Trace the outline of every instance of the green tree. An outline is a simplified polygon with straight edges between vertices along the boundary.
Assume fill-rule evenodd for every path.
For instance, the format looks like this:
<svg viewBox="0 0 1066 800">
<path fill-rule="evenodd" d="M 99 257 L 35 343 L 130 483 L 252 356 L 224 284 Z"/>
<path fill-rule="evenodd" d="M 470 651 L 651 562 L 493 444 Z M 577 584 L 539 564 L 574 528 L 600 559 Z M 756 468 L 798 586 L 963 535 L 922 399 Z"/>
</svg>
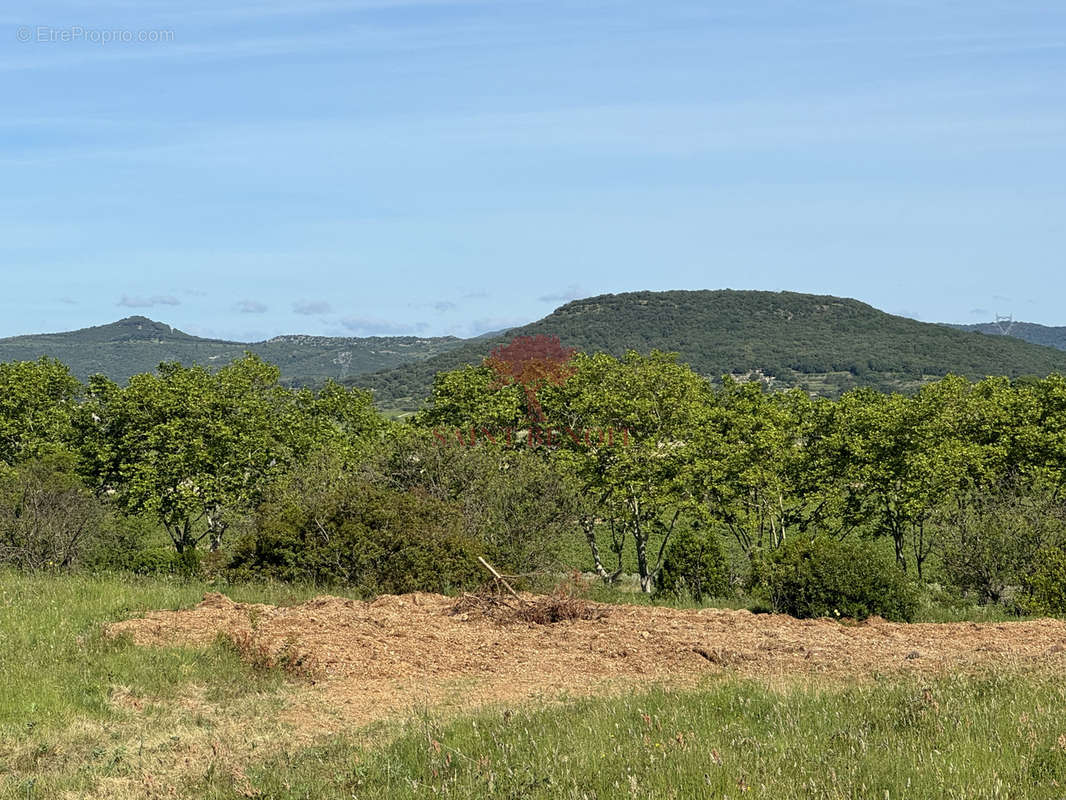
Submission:
<svg viewBox="0 0 1066 800">
<path fill-rule="evenodd" d="M 495 371 L 486 364 L 439 373 L 435 378 L 429 406 L 415 417 L 416 424 L 431 429 L 440 440 L 454 440 L 460 444 L 487 438 L 497 439 L 528 427 L 529 422 L 524 413 L 524 395 L 521 385 L 516 382 L 506 385 L 501 383 Z"/>
<path fill-rule="evenodd" d="M 924 563 L 936 545 L 929 521 L 944 503 L 959 502 L 965 493 L 989 487 L 1004 474 L 1006 452 L 998 438 L 1004 423 L 996 421 L 1000 407 L 996 399 L 1005 386 L 986 385 L 978 391 L 967 379 L 952 376 L 923 387 L 915 396 L 882 395 L 867 389 L 847 393 L 839 403 L 836 431 L 839 469 L 846 478 L 848 491 L 876 532 L 892 538 L 898 565 L 906 570 L 910 555 L 921 578 Z"/>
<path fill-rule="evenodd" d="M 724 525 L 747 554 L 758 549 L 779 547 L 792 531 L 804 532 L 824 522 L 840 510 L 840 497 L 826 453 L 826 437 L 831 418 L 829 401 L 814 400 L 802 390 L 768 393 L 760 382 L 738 382 L 727 376 L 714 404 L 702 415 L 686 476 L 702 517 L 710 524 Z"/>
<path fill-rule="evenodd" d="M 251 355 L 212 373 L 201 367 L 187 368 L 175 363 L 162 363 L 157 374 L 137 374 L 123 389 L 101 377 L 91 378 L 87 402 L 80 413 L 85 470 L 93 476 L 100 491 L 114 496 L 127 513 L 155 513 L 179 553 L 195 548 L 206 537 L 213 549 L 218 547 L 234 513 L 248 510 L 255 502 L 269 478 L 291 461 L 293 422 L 298 420 L 291 393 L 278 384 L 278 370 Z"/>
<path fill-rule="evenodd" d="M 33 362 L 0 363 L 0 462 L 10 465 L 56 453 L 70 447 L 73 436 L 72 418 L 82 387 L 63 364 L 53 359 L 42 358 Z"/>
<path fill-rule="evenodd" d="M 556 457 L 578 476 L 585 492 L 595 499 L 597 515 L 622 537 L 631 538 L 635 545 L 641 591 L 652 592 L 673 529 L 690 499 L 682 476 L 698 420 L 713 396 L 709 383 L 677 360 L 676 355 L 654 352 L 646 357 L 632 351 L 620 360 L 605 354 L 575 356 L 573 376 L 561 386 L 545 386 L 540 397 L 548 419 L 564 431 L 557 439 Z M 613 575 L 601 562 L 592 526 L 586 524 L 586 532 L 599 575 L 609 578 Z M 656 554 L 648 553 L 649 543 L 656 539 L 660 542 Z"/>
</svg>

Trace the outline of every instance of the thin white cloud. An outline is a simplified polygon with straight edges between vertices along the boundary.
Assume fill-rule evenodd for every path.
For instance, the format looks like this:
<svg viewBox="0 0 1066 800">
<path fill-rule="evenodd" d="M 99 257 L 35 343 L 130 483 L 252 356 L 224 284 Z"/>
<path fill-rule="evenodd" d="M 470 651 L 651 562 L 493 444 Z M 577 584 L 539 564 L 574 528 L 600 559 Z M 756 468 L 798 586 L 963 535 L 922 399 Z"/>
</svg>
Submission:
<svg viewBox="0 0 1066 800">
<path fill-rule="evenodd" d="M 590 292 L 585 291 L 575 284 L 572 284 L 567 287 L 559 291 L 539 296 L 537 299 L 542 302 L 565 303 L 579 298 L 588 296 Z"/>
<path fill-rule="evenodd" d="M 331 313 L 332 309 L 331 305 L 325 301 L 312 301 L 303 300 L 292 303 L 292 309 L 294 313 L 302 315 L 318 315 Z"/>
<path fill-rule="evenodd" d="M 123 294 L 121 298 L 116 304 L 121 307 L 136 308 L 147 308 L 159 306 L 176 306 L 181 304 L 180 300 L 171 295 L 133 296 Z"/>
<path fill-rule="evenodd" d="M 236 305 L 237 310 L 241 313 L 246 314 L 259 314 L 264 313 L 269 309 L 266 305 L 260 302 L 252 300 L 241 300 Z"/>
<path fill-rule="evenodd" d="M 418 335 L 429 327 L 426 323 L 406 323 L 366 317 L 345 317 L 340 320 L 341 324 L 348 330 L 362 336 L 387 336 Z"/>
</svg>

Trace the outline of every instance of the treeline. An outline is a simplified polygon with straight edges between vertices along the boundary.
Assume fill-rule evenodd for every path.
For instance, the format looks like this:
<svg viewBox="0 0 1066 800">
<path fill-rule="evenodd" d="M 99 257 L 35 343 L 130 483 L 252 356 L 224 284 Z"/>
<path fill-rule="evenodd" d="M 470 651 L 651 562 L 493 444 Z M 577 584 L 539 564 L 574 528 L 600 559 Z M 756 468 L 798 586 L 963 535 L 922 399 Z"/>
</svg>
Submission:
<svg viewBox="0 0 1066 800">
<path fill-rule="evenodd" d="M 630 353 L 620 359 L 604 354 L 575 356 L 564 382 L 540 378 L 538 400 L 544 419 L 564 432 L 554 437 L 550 460 L 579 481 L 587 505 L 582 522 L 591 547 L 601 522 L 611 531 L 613 546 L 607 554 L 594 553 L 595 570 L 609 580 L 621 570 L 622 539 L 633 542 L 642 589 L 652 591 L 664 568 L 670 571 L 670 540 L 680 526 L 707 532 L 695 539 L 727 537 L 750 559 L 745 580 L 764 578 L 797 553 L 783 552 L 819 537 L 856 544 L 856 564 L 874 563 L 874 548 L 861 549 L 862 542 L 888 541 L 899 571 L 926 581 L 930 559 L 937 561 L 937 577 L 987 603 L 1023 595 L 1036 606 L 1066 610 L 1066 605 L 1038 587 L 1063 584 L 1066 457 L 1066 378 L 1056 374 L 1042 380 L 991 378 L 976 382 L 951 375 L 909 396 L 858 389 L 832 401 L 800 391 L 767 392 L 760 383 L 726 379 L 717 389 L 670 355 Z M 420 415 L 419 423 L 440 429 L 471 432 L 528 428 L 528 387 L 504 384 L 488 364 L 442 374 L 436 380 L 431 407 Z M 627 430 L 629 446 L 590 446 L 567 430 Z"/>
<path fill-rule="evenodd" d="M 26 569 L 114 569 L 138 572 L 198 572 L 236 579 L 265 578 L 347 584 L 368 592 L 451 589 L 479 584 L 484 576 L 475 558 L 483 554 L 513 572 L 530 572 L 555 563 L 574 513 L 575 488 L 536 453 L 439 448 L 428 431 L 389 422 L 377 413 L 367 393 L 328 383 L 318 391 L 283 387 L 276 368 L 251 355 L 216 371 L 165 362 L 156 373 L 136 375 L 123 387 L 99 376 L 82 385 L 55 360 L 0 364 L 0 562 Z"/>
<path fill-rule="evenodd" d="M 712 384 L 668 354 L 576 355 L 549 341 L 519 340 L 483 363 L 437 375 L 429 407 L 408 422 L 390 422 L 376 413 L 369 394 L 330 383 L 317 390 L 284 388 L 276 368 L 250 356 L 214 372 L 167 363 L 120 386 L 98 376 L 82 386 L 55 360 L 0 365 L 0 561 L 27 569 L 74 568 L 201 572 L 236 579 L 265 577 L 352 585 L 365 591 L 450 590 L 480 583 L 479 554 L 514 576 L 557 574 L 577 541 L 586 548 L 588 564 L 607 584 L 621 580 L 631 558 L 641 589 L 703 597 L 746 591 L 791 614 L 912 617 L 920 590 L 1033 611 L 1066 612 L 1066 474 L 1066 378 L 1056 375 L 1040 380 L 944 378 L 909 396 L 859 389 L 832 401 L 800 391 L 768 392 L 759 382 Z"/>
</svg>

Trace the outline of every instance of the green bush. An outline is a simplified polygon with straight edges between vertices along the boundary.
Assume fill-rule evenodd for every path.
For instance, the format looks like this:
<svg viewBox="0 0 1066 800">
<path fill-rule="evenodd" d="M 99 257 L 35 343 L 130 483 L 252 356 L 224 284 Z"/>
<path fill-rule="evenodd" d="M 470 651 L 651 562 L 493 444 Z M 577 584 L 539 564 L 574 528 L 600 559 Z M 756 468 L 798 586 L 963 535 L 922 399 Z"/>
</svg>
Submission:
<svg viewBox="0 0 1066 800">
<path fill-rule="evenodd" d="M 1066 614 L 1066 552 L 1057 546 L 1043 551 L 1038 559 L 1036 569 L 1027 581 L 1028 599 L 1026 605 L 1028 610 L 1034 613 L 1053 614 Z"/>
<path fill-rule="evenodd" d="M 723 596 L 729 592 L 730 580 L 728 564 L 715 534 L 705 529 L 686 528 L 678 529 L 667 547 L 657 589 L 660 593 L 677 597 L 687 595 L 698 602 L 706 597 Z"/>
<path fill-rule="evenodd" d="M 935 517 L 941 541 L 940 552 L 944 577 L 959 589 L 976 594 L 982 603 L 999 603 L 1012 596 L 1014 587 L 1021 586 L 1040 564 L 1040 554 L 1050 543 L 1062 537 L 1064 527 L 1063 510 L 1055 494 L 1008 485 L 965 498 L 965 503 L 950 504 L 950 512 Z"/>
<path fill-rule="evenodd" d="M 147 575 L 160 575 L 171 574 L 178 571 L 177 561 L 179 556 L 173 547 L 150 547 L 133 554 L 121 567 L 136 574 Z"/>
<path fill-rule="evenodd" d="M 238 542 L 228 568 L 232 576 L 245 579 L 265 577 L 353 587 L 366 594 L 418 591 L 442 591 L 473 586 L 485 579 L 476 560 L 481 551 L 473 539 L 463 533 L 461 511 L 452 505 L 415 491 L 400 491 L 374 486 L 349 473 L 337 472 L 329 462 L 312 465 L 276 487 L 259 509 L 254 528 Z"/>
<path fill-rule="evenodd" d="M 482 443 L 476 446 L 461 446 L 453 438 L 441 443 L 425 432 L 397 438 L 382 450 L 377 468 L 392 488 L 421 492 L 459 508 L 463 516 L 463 530 L 478 542 L 491 562 L 502 571 L 517 575 L 558 570 L 560 555 L 573 533 L 580 496 L 580 487 L 560 469 L 537 454 L 524 449 L 511 449 Z"/>
<path fill-rule="evenodd" d="M 898 621 L 911 621 L 919 607 L 917 590 L 889 556 L 855 540 L 839 540 L 820 536 L 814 538 L 796 537 L 761 559 L 757 565 L 754 574 L 768 592 L 774 610 L 801 618 L 834 617 L 862 619 L 875 615 Z"/>
</svg>

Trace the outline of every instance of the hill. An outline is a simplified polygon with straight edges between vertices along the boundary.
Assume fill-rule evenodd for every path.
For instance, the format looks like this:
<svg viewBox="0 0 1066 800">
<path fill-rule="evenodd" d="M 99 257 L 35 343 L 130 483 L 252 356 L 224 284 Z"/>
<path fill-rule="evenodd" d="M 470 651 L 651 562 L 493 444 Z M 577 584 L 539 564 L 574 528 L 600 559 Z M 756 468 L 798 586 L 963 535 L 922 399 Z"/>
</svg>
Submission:
<svg viewBox="0 0 1066 800">
<path fill-rule="evenodd" d="M 1030 343 L 1052 347 L 1062 350 L 1066 350 L 1066 327 L 1056 327 L 1024 322 L 1014 322 L 1007 327 L 1005 332 L 995 323 L 985 323 L 966 325 L 950 325 L 954 328 L 991 335 L 1007 335 Z"/>
<path fill-rule="evenodd" d="M 381 406 L 396 409 L 416 407 L 429 393 L 435 373 L 480 361 L 493 347 L 518 335 L 556 334 L 565 345 L 620 355 L 629 349 L 675 351 L 698 372 L 716 379 L 724 374 L 761 375 L 777 387 L 800 386 L 829 397 L 856 386 L 870 386 L 884 390 L 909 390 L 926 381 L 952 372 L 976 378 L 992 375 L 1041 375 L 1066 370 L 1066 353 L 1010 337 L 991 336 L 892 315 L 853 299 L 786 292 L 710 290 L 610 294 L 569 302 L 543 319 L 490 338 L 469 342 L 423 361 L 348 380 L 374 390 Z"/>
<path fill-rule="evenodd" d="M 380 370 L 431 357 L 462 344 L 463 340 L 453 337 L 422 338 L 413 336 L 352 338 L 291 335 L 253 343 L 245 343 L 197 337 L 145 317 L 133 316 L 110 324 L 62 333 L 31 335 L 0 339 L 0 362 L 34 360 L 42 356 L 54 357 L 68 365 L 75 376 L 83 381 L 93 374 L 103 374 L 118 382 L 124 382 L 133 374 L 153 371 L 161 361 L 179 361 L 185 364 L 220 365 L 241 357 L 247 350 L 280 367 L 283 379 L 293 383 L 320 382 L 328 378 L 342 379 L 356 374 Z"/>
</svg>

